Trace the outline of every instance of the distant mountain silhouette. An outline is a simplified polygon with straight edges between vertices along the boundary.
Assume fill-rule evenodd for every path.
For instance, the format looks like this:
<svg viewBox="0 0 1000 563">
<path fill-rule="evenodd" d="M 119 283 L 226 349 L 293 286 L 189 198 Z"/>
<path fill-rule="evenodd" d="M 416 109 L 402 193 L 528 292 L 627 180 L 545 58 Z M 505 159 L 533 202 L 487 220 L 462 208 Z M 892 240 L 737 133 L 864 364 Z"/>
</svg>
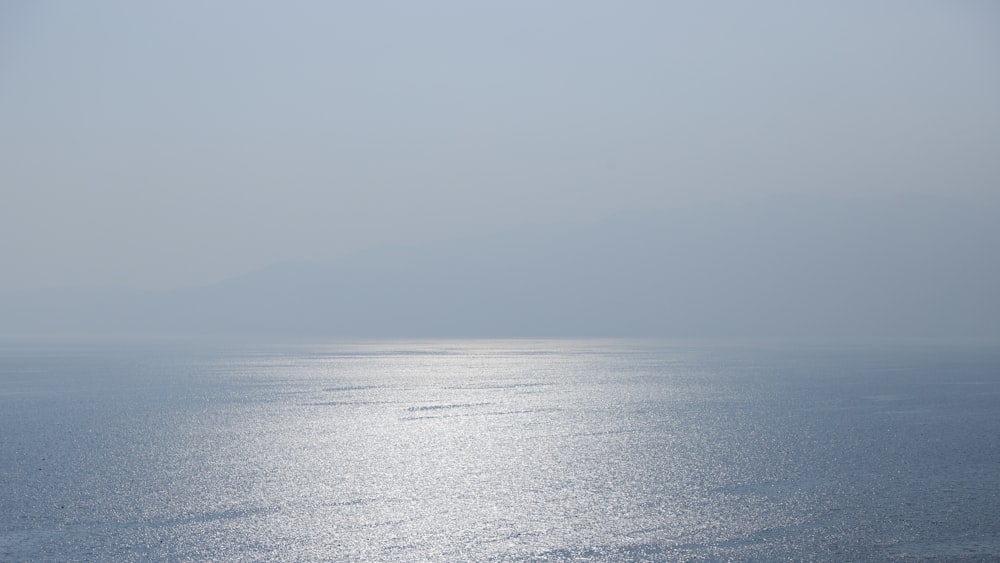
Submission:
<svg viewBox="0 0 1000 563">
<path fill-rule="evenodd" d="M 166 292 L 119 289 L 55 289 L 0 293 L 0 333 L 124 333 L 239 334 L 333 337 L 656 336 L 688 338 L 795 337 L 1000 337 L 1000 208 L 920 196 L 878 200 L 843 200 L 786 196 L 744 204 L 716 205 L 618 214 L 598 223 L 532 227 L 433 244 L 376 248 L 333 263 L 285 263 L 214 285 Z"/>
</svg>

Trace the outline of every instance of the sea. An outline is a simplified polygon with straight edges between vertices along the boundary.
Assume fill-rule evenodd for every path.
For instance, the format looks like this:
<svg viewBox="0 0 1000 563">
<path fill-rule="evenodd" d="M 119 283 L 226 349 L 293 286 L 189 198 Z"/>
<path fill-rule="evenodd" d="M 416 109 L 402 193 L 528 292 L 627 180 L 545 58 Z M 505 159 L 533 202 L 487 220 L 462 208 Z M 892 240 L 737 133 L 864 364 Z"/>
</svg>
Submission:
<svg viewBox="0 0 1000 563">
<path fill-rule="evenodd" d="M 790 343 L 701 343 L 649 340 L 426 340 L 242 343 L 176 339 L 12 339 L 0 340 L 0 561 L 1000 561 L 1000 347 L 996 342 Z"/>
</svg>

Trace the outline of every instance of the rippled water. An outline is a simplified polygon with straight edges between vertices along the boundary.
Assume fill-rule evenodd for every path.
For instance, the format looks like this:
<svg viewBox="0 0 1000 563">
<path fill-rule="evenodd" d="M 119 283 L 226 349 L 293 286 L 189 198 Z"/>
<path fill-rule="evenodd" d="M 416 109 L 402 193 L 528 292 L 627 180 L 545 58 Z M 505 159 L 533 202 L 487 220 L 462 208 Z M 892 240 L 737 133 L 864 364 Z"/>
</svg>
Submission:
<svg viewBox="0 0 1000 563">
<path fill-rule="evenodd" d="M 633 341 L 429 341 L 356 343 L 247 348 L 23 343 L 0 344 L 0 560 L 495 560 L 499 559 L 696 560 L 771 560 L 1000 559 L 1000 351 L 991 346 L 791 347 L 697 347 Z"/>
</svg>

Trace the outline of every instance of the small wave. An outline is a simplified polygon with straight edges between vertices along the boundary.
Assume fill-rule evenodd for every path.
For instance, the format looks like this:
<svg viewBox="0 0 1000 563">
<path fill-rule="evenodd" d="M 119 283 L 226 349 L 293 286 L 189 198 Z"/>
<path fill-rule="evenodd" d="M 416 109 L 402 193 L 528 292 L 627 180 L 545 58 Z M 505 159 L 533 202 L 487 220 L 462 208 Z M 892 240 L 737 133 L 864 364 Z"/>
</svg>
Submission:
<svg viewBox="0 0 1000 563">
<path fill-rule="evenodd" d="M 446 409 L 465 408 L 484 406 L 494 404 L 489 402 L 482 402 L 478 403 L 466 403 L 444 404 L 436 405 L 414 406 L 409 407 L 407 410 L 413 412 L 442 410 Z"/>
<path fill-rule="evenodd" d="M 381 389 L 385 386 L 373 385 L 347 385 L 349 386 L 332 387 L 323 389 L 324 392 L 344 392 L 366 390 L 377 389 Z"/>
</svg>

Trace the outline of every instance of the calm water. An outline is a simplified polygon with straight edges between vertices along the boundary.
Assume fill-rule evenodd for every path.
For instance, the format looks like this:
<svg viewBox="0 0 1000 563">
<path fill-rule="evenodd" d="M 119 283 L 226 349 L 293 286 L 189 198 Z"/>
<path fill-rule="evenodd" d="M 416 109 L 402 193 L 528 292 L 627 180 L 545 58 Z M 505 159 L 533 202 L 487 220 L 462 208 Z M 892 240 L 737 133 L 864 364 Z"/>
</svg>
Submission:
<svg viewBox="0 0 1000 563">
<path fill-rule="evenodd" d="M 167 345 L 0 343 L 0 560 L 543 560 L 582 559 L 610 560 L 1000 560 L 1000 349 L 995 346 L 780 347 L 701 347 L 625 341 L 435 341 L 332 344 L 249 348 Z"/>
</svg>

